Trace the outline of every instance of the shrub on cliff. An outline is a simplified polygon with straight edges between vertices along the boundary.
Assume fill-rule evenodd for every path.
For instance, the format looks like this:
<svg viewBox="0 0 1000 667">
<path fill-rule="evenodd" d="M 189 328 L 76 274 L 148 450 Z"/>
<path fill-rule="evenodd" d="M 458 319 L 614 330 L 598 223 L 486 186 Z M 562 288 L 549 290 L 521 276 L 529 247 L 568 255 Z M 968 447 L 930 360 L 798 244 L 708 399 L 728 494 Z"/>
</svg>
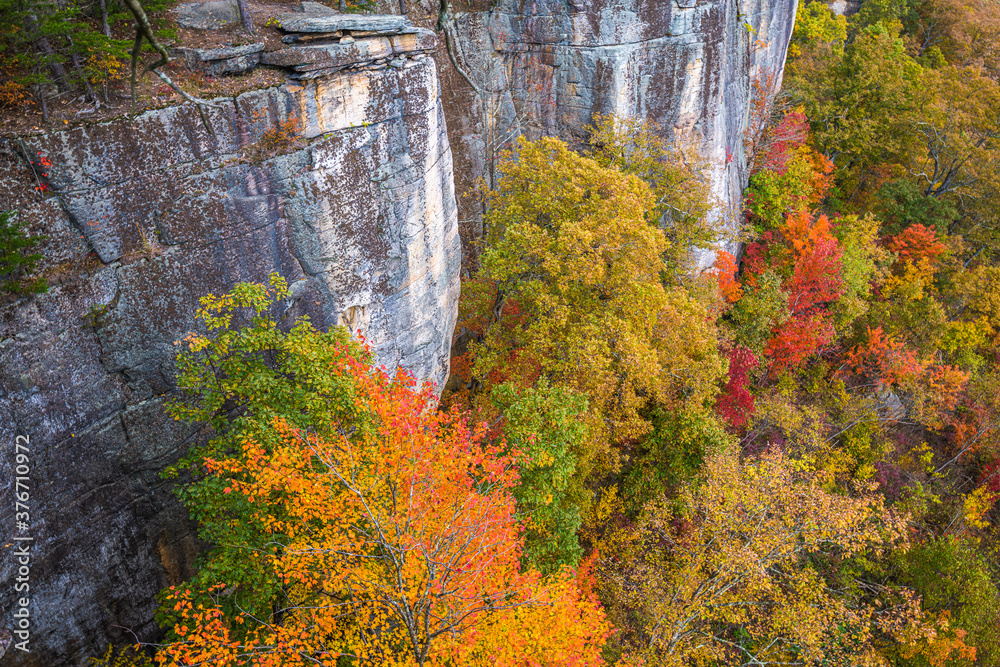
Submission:
<svg viewBox="0 0 1000 667">
<path fill-rule="evenodd" d="M 47 291 L 46 281 L 42 278 L 28 278 L 42 257 L 42 253 L 30 253 L 29 250 L 46 238 L 42 236 L 30 235 L 24 228 L 24 223 L 18 221 L 13 212 L 0 212 L 0 294 L 7 293 L 22 296 L 31 293 L 38 293 Z"/>
<path fill-rule="evenodd" d="M 131 647 L 117 648 L 109 645 L 105 653 L 100 657 L 89 657 L 87 667 L 154 667 L 154 664 L 148 656 L 135 650 Z"/>
</svg>

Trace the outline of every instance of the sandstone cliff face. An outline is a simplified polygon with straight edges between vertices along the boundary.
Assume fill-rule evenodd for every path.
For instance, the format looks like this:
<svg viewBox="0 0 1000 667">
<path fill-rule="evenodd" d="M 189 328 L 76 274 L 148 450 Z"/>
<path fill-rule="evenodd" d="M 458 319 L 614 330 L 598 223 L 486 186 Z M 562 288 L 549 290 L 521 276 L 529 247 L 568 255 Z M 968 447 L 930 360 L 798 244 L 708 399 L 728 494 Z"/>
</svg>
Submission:
<svg viewBox="0 0 1000 667">
<path fill-rule="evenodd" d="M 264 281 L 273 270 L 289 279 L 294 297 L 284 306 L 288 315 L 309 314 L 319 327 L 345 323 L 365 336 L 380 363 L 444 384 L 457 305 L 460 252 L 449 149 L 433 59 L 420 57 L 364 70 L 343 72 L 224 100 L 207 114 L 211 133 L 189 105 L 148 112 L 136 119 L 90 125 L 4 143 L 0 156 L 0 199 L 39 225 L 50 238 L 43 248 L 57 282 L 48 293 L 0 307 L 0 434 L 5 453 L 0 462 L 4 493 L 0 521 L 13 528 L 14 438 L 30 436 L 30 529 L 15 534 L 32 536 L 30 587 L 32 603 L 31 654 L 10 650 L 3 664 L 51 666 L 76 664 L 132 630 L 145 640 L 154 637 L 154 594 L 189 575 L 197 545 L 190 526 L 157 473 L 185 450 L 192 430 L 165 417 L 163 405 L 172 389 L 174 341 L 193 328 L 199 296 L 225 291 L 237 281 Z M 33 197 L 31 172 L 25 157 L 41 153 L 51 161 L 48 198 Z M 6 627 L 16 592 L 7 584 L 0 591 Z M 11 583 L 19 564 L 4 554 L 0 580 Z"/>
<path fill-rule="evenodd" d="M 495 137 L 502 141 L 509 128 L 517 127 L 532 135 L 557 135 L 573 143 L 585 137 L 585 128 L 595 113 L 645 118 L 659 123 L 664 133 L 693 143 L 711 165 L 713 190 L 720 203 L 719 214 L 724 222 L 735 224 L 747 178 L 744 137 L 755 92 L 768 82 L 775 91 L 780 82 L 795 15 L 796 0 L 499 0 L 492 9 L 456 15 L 462 37 L 462 56 L 484 94 L 460 94 L 446 107 L 458 164 L 472 173 L 483 173 Z M 701 265 L 711 265 L 713 257 L 705 256 Z"/>
</svg>

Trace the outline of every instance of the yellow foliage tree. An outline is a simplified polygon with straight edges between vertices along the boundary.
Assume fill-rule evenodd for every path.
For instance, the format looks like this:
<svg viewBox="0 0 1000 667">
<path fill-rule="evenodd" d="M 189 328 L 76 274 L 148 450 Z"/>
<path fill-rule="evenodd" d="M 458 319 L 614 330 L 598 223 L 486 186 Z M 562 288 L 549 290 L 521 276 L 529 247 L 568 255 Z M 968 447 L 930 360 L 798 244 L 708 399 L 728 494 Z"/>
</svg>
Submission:
<svg viewBox="0 0 1000 667">
<path fill-rule="evenodd" d="M 652 403 L 675 407 L 685 403 L 703 405 L 713 394 L 726 363 L 718 356 L 715 330 L 706 307 L 691 298 L 681 287 L 666 288 L 660 278 L 669 244 L 663 229 L 646 219 L 657 204 L 644 180 L 573 152 L 560 140 L 547 138 L 532 143 L 522 139 L 502 163 L 499 187 L 489 194 L 491 209 L 485 220 L 488 236 L 479 274 L 465 285 L 460 322 L 477 336 L 470 348 L 473 375 L 488 387 L 509 381 L 530 387 L 543 375 L 555 386 L 565 386 L 588 396 L 589 441 L 579 461 L 584 474 L 597 455 L 610 454 L 609 444 L 632 442 L 650 429 L 640 413 Z"/>
<path fill-rule="evenodd" d="M 931 645 L 923 637 L 948 638 L 950 650 L 968 651 L 961 638 L 925 615 L 911 594 L 880 589 L 877 603 L 829 586 L 820 565 L 827 558 L 839 563 L 850 557 L 906 547 L 905 521 L 884 506 L 882 498 L 874 494 L 854 497 L 824 491 L 824 475 L 803 470 L 774 449 L 757 460 L 742 462 L 732 454 L 715 455 L 706 461 L 706 483 L 683 493 L 679 502 L 650 504 L 637 523 L 609 531 L 598 544 L 604 596 L 615 601 L 610 612 L 625 634 L 620 645 L 627 659 L 647 666 L 823 664 L 828 665 L 888 665 L 879 648 L 886 639 L 913 647 L 914 654 Z M 941 651 L 942 642 L 934 641 L 934 650 Z"/>
</svg>

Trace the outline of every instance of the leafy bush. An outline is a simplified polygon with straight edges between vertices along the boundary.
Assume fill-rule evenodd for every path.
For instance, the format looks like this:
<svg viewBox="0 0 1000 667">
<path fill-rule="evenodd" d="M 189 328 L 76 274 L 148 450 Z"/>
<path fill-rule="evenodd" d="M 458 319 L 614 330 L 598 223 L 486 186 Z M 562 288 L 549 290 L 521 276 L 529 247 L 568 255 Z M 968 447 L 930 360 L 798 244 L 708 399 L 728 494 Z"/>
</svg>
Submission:
<svg viewBox="0 0 1000 667">
<path fill-rule="evenodd" d="M 12 211 L 0 212 L 0 294 L 9 293 L 20 296 L 28 294 L 45 292 L 48 286 L 43 278 L 27 278 L 42 258 L 43 254 L 27 252 L 39 242 L 45 240 L 45 236 L 33 236 L 27 233 L 22 222 L 17 221 Z"/>
<path fill-rule="evenodd" d="M 147 655 L 136 652 L 130 647 L 116 649 L 109 645 L 104 655 L 98 658 L 94 657 L 89 658 L 88 667 L 153 667 L 153 663 Z"/>
</svg>

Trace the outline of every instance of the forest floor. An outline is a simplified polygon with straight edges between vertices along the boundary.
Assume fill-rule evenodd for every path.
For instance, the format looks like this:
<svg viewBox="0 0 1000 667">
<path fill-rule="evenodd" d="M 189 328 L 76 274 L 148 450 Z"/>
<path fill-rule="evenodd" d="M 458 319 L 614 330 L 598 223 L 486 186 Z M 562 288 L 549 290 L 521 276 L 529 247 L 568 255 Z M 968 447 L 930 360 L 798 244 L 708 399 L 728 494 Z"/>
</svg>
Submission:
<svg viewBox="0 0 1000 667">
<path fill-rule="evenodd" d="M 69 93 L 54 93 L 54 89 L 47 92 L 48 122 L 43 121 L 42 108 L 38 98 L 33 95 L 14 105 L 0 106 L 0 135 L 22 135 L 51 130 L 76 124 L 98 122 L 130 113 L 132 109 L 130 94 L 129 62 L 121 63 L 120 72 L 106 86 L 98 85 L 93 88 L 99 103 L 95 108 L 79 90 Z M 273 16 L 298 10 L 299 0 L 246 0 L 256 29 L 256 36 L 250 36 L 238 21 L 219 29 L 201 30 L 182 27 L 175 21 L 174 10 L 179 2 L 170 9 L 149 16 L 154 29 L 168 31 L 171 36 L 161 41 L 168 48 L 185 47 L 203 49 L 237 46 L 264 41 L 266 52 L 284 48 L 281 41 L 282 33 L 277 27 L 266 25 Z M 250 90 L 287 83 L 286 74 L 266 66 L 257 66 L 244 73 L 213 77 L 188 69 L 182 60 L 174 60 L 164 69 L 173 81 L 189 94 L 206 99 L 231 96 Z M 135 112 L 179 104 L 183 99 L 155 75 L 150 73 L 138 78 Z M 132 40 L 134 33 L 123 25 L 113 31 L 115 39 Z M 158 57 L 148 46 L 144 50 L 139 71 Z"/>
</svg>

